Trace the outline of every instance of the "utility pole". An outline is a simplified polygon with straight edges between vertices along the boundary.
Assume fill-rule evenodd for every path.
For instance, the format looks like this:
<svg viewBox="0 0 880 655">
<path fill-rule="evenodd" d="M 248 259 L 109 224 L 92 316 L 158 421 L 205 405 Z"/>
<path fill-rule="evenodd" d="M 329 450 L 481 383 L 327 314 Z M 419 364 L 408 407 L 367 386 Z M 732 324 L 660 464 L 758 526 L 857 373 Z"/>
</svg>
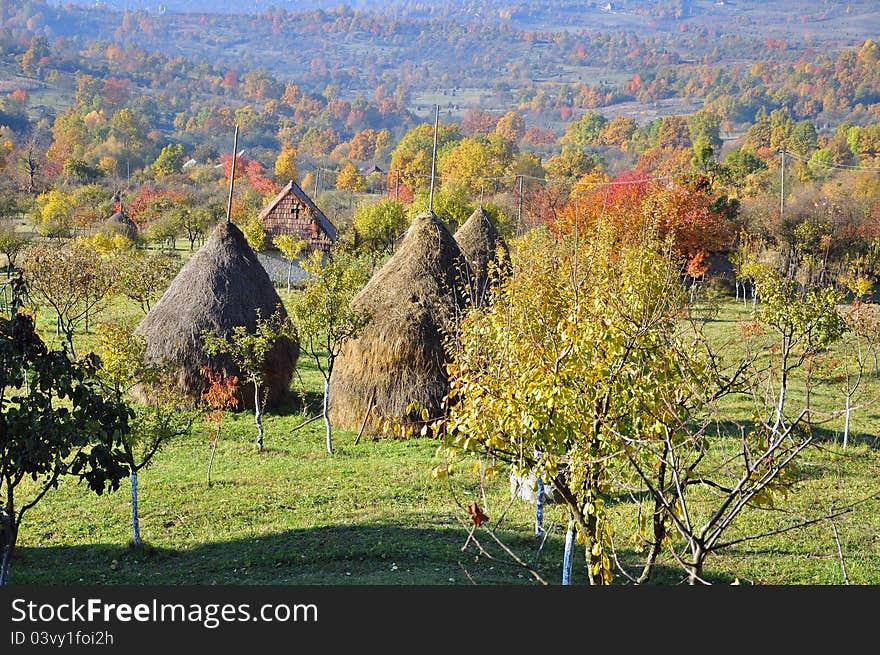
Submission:
<svg viewBox="0 0 880 655">
<path fill-rule="evenodd" d="M 435 117 L 433 143 L 432 155 L 431 176 L 428 211 L 433 212 L 433 201 L 435 182 L 437 139 L 439 120 L 439 103 L 435 110 Z"/>
<path fill-rule="evenodd" d="M 231 165 L 230 180 L 227 209 L 226 217 L 227 223 L 231 223 L 231 214 L 233 195 L 235 176 L 235 172 L 237 160 L 237 145 L 238 139 L 239 127 L 236 123 L 234 134 L 233 152 Z"/>
<path fill-rule="evenodd" d="M 784 186 L 785 164 L 785 151 L 780 149 L 781 161 L 781 175 L 780 198 L 780 222 L 783 218 L 784 208 Z"/>
<path fill-rule="evenodd" d="M 522 210 L 523 202 L 523 176 L 521 173 L 518 177 L 518 198 L 517 221 L 517 232 L 519 236 L 521 233 Z"/>
</svg>

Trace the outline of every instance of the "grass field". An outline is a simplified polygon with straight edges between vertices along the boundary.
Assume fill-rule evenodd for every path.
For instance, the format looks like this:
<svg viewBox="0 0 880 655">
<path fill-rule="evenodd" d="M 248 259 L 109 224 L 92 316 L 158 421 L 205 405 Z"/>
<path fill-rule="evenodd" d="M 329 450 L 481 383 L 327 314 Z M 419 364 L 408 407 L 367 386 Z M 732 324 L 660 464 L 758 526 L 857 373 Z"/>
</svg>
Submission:
<svg viewBox="0 0 880 655">
<path fill-rule="evenodd" d="M 494 523 L 504 515 L 496 531 L 521 558 L 534 564 L 541 544 L 533 535 L 533 506 L 518 500 L 511 505 L 507 479 L 489 480 L 484 500 L 474 477 L 463 473 L 441 483 L 430 478 L 431 468 L 437 464 L 436 443 L 429 439 L 366 441 L 354 446 L 354 433 L 335 431 L 336 455 L 326 454 L 320 421 L 293 432 L 303 418 L 301 399 L 295 393 L 289 403 L 266 417 L 266 450 L 256 451 L 252 413 L 245 412 L 226 419 L 209 486 L 205 483 L 210 443 L 200 420 L 191 435 L 169 444 L 141 476 L 141 529 L 146 547 L 131 549 L 130 504 L 127 480 L 119 491 L 99 498 L 68 479 L 25 518 L 12 571 L 12 583 L 135 584 L 536 584 L 523 569 L 509 564 L 509 559 L 484 535 L 480 541 L 497 559 L 478 557 L 472 546 L 462 551 L 468 533 L 467 516 L 459 506 L 478 499 Z M 880 461 L 877 434 L 880 421 L 875 407 L 857 411 L 853 419 L 854 440 L 846 451 L 838 444 L 839 418 L 816 428 L 817 442 L 799 466 L 796 490 L 773 511 L 747 510 L 732 537 L 758 533 L 822 514 L 835 507 L 860 501 L 836 522 L 848 577 L 853 584 L 880 584 Z M 718 583 L 799 584 L 842 584 L 844 577 L 832 526 L 825 522 L 777 536 L 741 544 L 707 561 L 706 578 Z M 549 506 L 545 520 L 551 531 L 536 568 L 552 584 L 560 581 L 564 529 L 559 510 Z M 608 501 L 617 526 L 617 545 L 623 566 L 639 562 L 628 539 L 636 509 L 630 500 L 613 498 Z M 736 341 L 737 320 L 749 311 L 729 301 L 706 329 L 715 342 Z M 303 358 L 294 386 L 305 391 L 313 412 L 317 410 L 321 378 L 313 363 Z M 684 576 L 668 555 L 662 559 L 654 582 L 678 585 Z M 751 414 L 747 403 L 733 400 L 729 412 L 743 421 Z M 714 458 L 734 447 L 732 439 L 716 437 Z M 574 582 L 586 583 L 582 552 L 575 560 Z M 136 311 L 114 304 L 107 315 L 136 318 Z M 832 410 L 837 402 L 832 393 L 815 399 Z M 80 336 L 80 350 L 94 342 L 92 334 Z M 710 497 L 706 491 L 694 492 L 696 506 Z M 52 337 L 52 325 L 42 322 L 45 337 Z"/>
</svg>

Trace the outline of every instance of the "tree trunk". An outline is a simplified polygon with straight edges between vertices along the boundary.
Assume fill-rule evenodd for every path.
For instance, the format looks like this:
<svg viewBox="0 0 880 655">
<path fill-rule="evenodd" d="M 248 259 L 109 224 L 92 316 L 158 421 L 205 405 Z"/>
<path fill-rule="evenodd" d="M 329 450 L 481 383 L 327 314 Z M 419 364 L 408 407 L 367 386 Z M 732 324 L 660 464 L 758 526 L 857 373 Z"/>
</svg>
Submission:
<svg viewBox="0 0 880 655">
<path fill-rule="evenodd" d="M 604 584 L 601 568 L 601 555 L 593 555 L 593 547 L 598 541 L 598 522 L 595 513 L 587 515 L 586 520 L 588 531 L 586 538 L 586 551 L 588 571 L 588 578 L 591 585 L 600 585 Z M 594 573 L 594 569 L 599 565 L 599 570 L 598 574 Z M 597 495 L 593 495 L 592 498 L 597 498 Z"/>
<path fill-rule="evenodd" d="M 291 288 L 291 283 L 292 269 L 293 263 L 292 260 L 289 264 L 287 274 L 287 293 L 290 294 Z"/>
<path fill-rule="evenodd" d="M 847 393 L 845 400 L 845 419 L 843 437 L 843 447 L 847 449 L 848 443 L 848 437 L 850 424 L 851 408 L 851 395 Z"/>
<path fill-rule="evenodd" d="M 565 545 L 562 576 L 562 585 L 567 586 L 571 584 L 571 579 L 574 539 L 574 532 L 575 528 L 573 520 L 570 520 L 568 524 L 565 540 Z"/>
<path fill-rule="evenodd" d="M 257 439 L 258 451 L 262 453 L 263 447 L 263 440 L 264 434 L 262 422 L 262 411 L 260 395 L 260 386 L 255 383 L 255 421 L 257 428 Z"/>
<path fill-rule="evenodd" d="M 69 332 L 65 332 L 66 339 L 70 349 L 70 354 L 72 359 L 76 359 L 76 354 L 74 345 L 73 340 L 73 332 L 72 330 Z"/>
<path fill-rule="evenodd" d="M 666 527 L 664 521 L 663 506 L 659 499 L 655 498 L 654 503 L 653 522 L 653 538 L 643 570 L 638 580 L 639 584 L 647 583 L 652 573 L 656 560 L 662 549 L 663 541 L 666 536 Z M 668 455 L 668 447 L 664 447 L 663 458 L 658 469 L 657 488 L 662 490 L 665 486 L 666 462 L 666 458 Z"/>
<path fill-rule="evenodd" d="M 136 470 L 133 470 L 130 477 L 131 479 L 131 506 L 132 518 L 133 540 L 135 546 L 141 546 L 141 540 L 139 522 L 138 499 L 138 474 Z"/>
<path fill-rule="evenodd" d="M 693 560 L 693 564 L 687 567 L 689 585 L 702 584 L 702 569 L 705 558 L 707 554 L 701 545 L 698 544 L 693 551 L 694 558 Z"/>
<path fill-rule="evenodd" d="M 545 499 L 545 489 L 543 481 L 538 477 L 537 483 L 536 502 L 535 525 L 535 535 L 539 538 L 543 537 L 544 532 L 543 525 L 543 519 Z"/>
<path fill-rule="evenodd" d="M 325 379 L 322 415 L 324 419 L 326 436 L 326 444 L 328 453 L 333 454 L 332 430 L 328 411 L 329 405 L 330 386 L 329 377 Z"/>
<path fill-rule="evenodd" d="M 2 548 L 2 563 L 0 563 L 0 586 L 8 585 L 12 559 L 16 544 L 18 527 L 15 519 L 14 512 L 11 514 L 4 509 L 0 509 L 0 548 Z"/>
<path fill-rule="evenodd" d="M 209 488 L 211 485 L 211 475 L 212 467 L 218 442 L 219 441 L 220 431 L 219 426 L 217 432 L 213 441 L 209 463 L 207 471 L 207 484 Z"/>
</svg>

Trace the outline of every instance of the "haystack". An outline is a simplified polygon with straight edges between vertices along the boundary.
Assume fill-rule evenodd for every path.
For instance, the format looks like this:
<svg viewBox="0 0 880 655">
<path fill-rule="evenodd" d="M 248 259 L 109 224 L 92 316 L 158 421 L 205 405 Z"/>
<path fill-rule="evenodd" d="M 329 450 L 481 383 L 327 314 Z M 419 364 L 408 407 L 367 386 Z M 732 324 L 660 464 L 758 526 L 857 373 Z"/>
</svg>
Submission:
<svg viewBox="0 0 880 655">
<path fill-rule="evenodd" d="M 485 298 L 488 286 L 503 270 L 509 260 L 509 252 L 506 244 L 486 211 L 480 206 L 457 231 L 454 237 L 460 248 L 467 266 L 461 273 L 463 295 L 472 305 L 480 306 Z"/>
<path fill-rule="evenodd" d="M 269 318 L 279 306 L 286 315 L 281 301 L 266 273 L 239 228 L 230 223 L 220 223 L 205 244 L 188 261 L 135 331 L 146 338 L 148 358 L 155 361 L 165 359 L 178 365 L 178 382 L 181 393 L 197 401 L 206 387 L 206 379 L 201 369 L 207 366 L 228 376 L 242 376 L 228 356 L 208 357 L 203 351 L 202 331 L 207 329 L 219 334 L 229 334 L 235 326 L 246 326 L 248 330 L 255 330 L 258 311 L 263 318 Z M 298 343 L 283 337 L 269 351 L 265 372 L 267 400 L 270 405 L 285 396 L 289 388 L 299 352 Z M 253 406 L 253 388 L 242 384 L 240 395 L 244 406 Z"/>
<path fill-rule="evenodd" d="M 137 225 L 120 209 L 109 217 L 101 226 L 101 231 L 111 235 L 120 234 L 133 241 L 137 240 L 139 236 Z"/>
<path fill-rule="evenodd" d="M 431 212 L 416 217 L 393 257 L 377 272 L 351 304 L 371 312 L 372 318 L 359 339 L 346 343 L 337 361 L 331 384 L 331 419 L 341 427 L 358 430 L 369 412 L 367 431 L 376 434 L 378 419 L 408 419 L 407 410 L 412 401 L 418 401 L 433 417 L 438 415 L 442 400 L 449 390 L 442 331 L 457 310 L 456 272 L 463 264 L 459 248 L 446 225 Z"/>
</svg>

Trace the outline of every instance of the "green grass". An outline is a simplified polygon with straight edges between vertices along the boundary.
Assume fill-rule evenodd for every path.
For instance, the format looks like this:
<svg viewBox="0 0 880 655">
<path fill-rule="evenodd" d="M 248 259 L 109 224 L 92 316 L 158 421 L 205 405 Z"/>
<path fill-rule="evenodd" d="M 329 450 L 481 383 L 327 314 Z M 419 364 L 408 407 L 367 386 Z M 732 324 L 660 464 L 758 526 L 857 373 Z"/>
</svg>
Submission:
<svg viewBox="0 0 880 655">
<path fill-rule="evenodd" d="M 462 551 L 468 532 L 466 514 L 460 506 L 476 500 L 484 505 L 476 480 L 466 473 L 441 482 L 430 479 L 437 444 L 429 439 L 366 441 L 354 446 L 354 433 L 335 430 L 336 455 L 327 455 L 320 421 L 292 433 L 304 417 L 296 393 L 289 404 L 266 416 L 266 450 L 257 453 L 252 413 L 229 415 L 222 432 L 209 488 L 205 479 L 209 453 L 207 429 L 199 422 L 192 435 L 170 443 L 141 476 L 141 529 L 146 547 L 130 548 L 130 500 L 127 480 L 119 491 L 99 497 L 67 479 L 24 519 L 12 573 L 14 584 L 470 584 L 469 576 L 478 583 L 535 584 L 523 569 L 477 555 L 472 547 Z M 839 421 L 816 427 L 817 446 L 809 450 L 797 470 L 797 485 L 773 511 L 747 510 L 730 537 L 759 533 L 823 514 L 831 508 L 865 499 L 836 521 L 850 581 L 859 584 L 880 584 L 880 460 L 876 436 L 880 421 L 875 408 L 867 408 L 854 415 L 854 444 L 844 451 L 836 441 Z M 844 579 L 831 524 L 826 523 L 737 546 L 707 561 L 706 578 L 719 583 L 800 584 L 841 584 Z M 533 536 L 533 506 L 519 501 L 510 506 L 508 481 L 502 476 L 487 483 L 485 504 L 493 523 L 510 507 L 497 531 L 524 560 L 534 562 L 540 544 Z M 549 506 L 545 520 L 551 530 L 537 570 L 552 584 L 560 581 L 564 524 L 558 508 Z M 621 562 L 635 566 L 639 558 L 630 540 L 636 509 L 629 499 L 609 499 Z M 739 346 L 737 321 L 747 311 L 728 302 L 706 330 L 716 342 L 729 339 L 733 354 Z M 313 363 L 304 357 L 294 387 L 304 386 L 315 412 L 321 379 Z M 681 570 L 669 556 L 661 557 L 655 583 L 680 584 Z M 718 459 L 736 445 L 731 437 L 715 437 L 713 457 Z M 740 399 L 726 408 L 740 421 L 749 419 L 750 407 Z M 700 489 L 693 494 L 694 508 L 707 511 L 712 493 Z M 586 582 L 582 553 L 575 558 L 574 582 Z M 480 540 L 499 560 L 507 559 L 485 534 Z M 114 304 L 107 315 L 134 314 L 129 306 Z M 93 345 L 93 335 L 81 335 L 79 349 Z M 816 395 L 831 409 L 833 395 Z"/>
</svg>

